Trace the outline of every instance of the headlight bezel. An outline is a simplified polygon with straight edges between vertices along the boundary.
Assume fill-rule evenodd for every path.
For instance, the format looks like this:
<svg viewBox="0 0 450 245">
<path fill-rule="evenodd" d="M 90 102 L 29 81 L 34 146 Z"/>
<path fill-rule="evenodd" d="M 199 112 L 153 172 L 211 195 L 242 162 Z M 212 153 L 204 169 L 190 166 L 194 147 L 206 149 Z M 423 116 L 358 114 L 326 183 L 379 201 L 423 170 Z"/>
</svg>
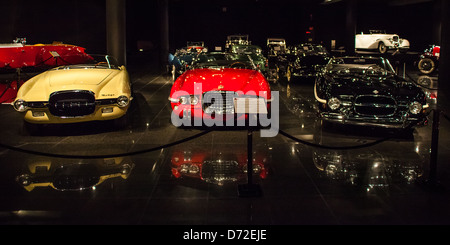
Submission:
<svg viewBox="0 0 450 245">
<path fill-rule="evenodd" d="M 199 100 L 198 96 L 194 95 L 190 95 L 186 96 L 180 96 L 179 101 L 180 104 L 185 105 L 189 104 L 192 105 L 197 105 L 199 101 Z"/>
<path fill-rule="evenodd" d="M 334 97 L 330 98 L 327 102 L 327 104 L 328 108 L 334 111 L 340 108 L 342 104 L 342 103 L 338 98 Z"/>
<path fill-rule="evenodd" d="M 408 110 L 411 114 L 416 115 L 420 114 L 423 109 L 423 105 L 419 102 L 418 101 L 414 101 L 409 105 Z"/>
<path fill-rule="evenodd" d="M 118 97 L 116 102 L 118 106 L 122 108 L 125 107 L 129 105 L 130 100 L 127 96 L 123 95 L 122 95 Z"/>
<path fill-rule="evenodd" d="M 14 101 L 13 106 L 16 111 L 23 112 L 27 111 L 29 107 L 28 108 L 28 104 L 25 100 L 21 99 L 16 99 L 18 100 Z"/>
</svg>

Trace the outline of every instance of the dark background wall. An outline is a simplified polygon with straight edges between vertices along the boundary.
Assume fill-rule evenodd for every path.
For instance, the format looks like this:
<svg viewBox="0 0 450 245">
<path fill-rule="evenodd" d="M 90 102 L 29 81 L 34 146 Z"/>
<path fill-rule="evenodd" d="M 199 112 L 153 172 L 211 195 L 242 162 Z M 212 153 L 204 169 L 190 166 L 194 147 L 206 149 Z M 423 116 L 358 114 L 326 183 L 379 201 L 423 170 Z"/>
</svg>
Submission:
<svg viewBox="0 0 450 245">
<path fill-rule="evenodd" d="M 105 2 L 101 1 L 73 0 L 58 1 L 54 0 L 36 1 L 22 0 L 0 1 L 0 20 L 2 24 L 0 26 L 0 42 L 5 43 L 10 42 L 17 37 L 26 37 L 29 44 L 44 43 L 51 43 L 54 41 L 61 41 L 65 43 L 87 47 L 92 53 L 104 53 L 106 49 L 105 44 L 106 37 Z"/>
<path fill-rule="evenodd" d="M 315 41 L 322 42 L 328 47 L 332 39 L 336 41 L 338 46 L 343 44 L 345 29 L 345 1 L 327 5 L 317 4 L 324 1 L 264 0 L 169 0 L 169 46 L 172 51 L 185 45 L 187 41 L 204 41 L 208 47 L 223 46 L 227 35 L 234 34 L 248 34 L 254 44 L 264 46 L 267 37 L 285 37 L 289 45 L 305 42 L 305 31 L 313 25 Z M 0 43 L 10 42 L 17 37 L 26 37 L 29 44 L 42 43 L 50 43 L 54 41 L 60 41 L 85 47 L 89 53 L 106 53 L 106 20 L 104 0 L 68 0 L 62 1 L 52 0 L 40 1 L 18 0 L 10 0 L 0 2 Z M 433 1 L 402 5 L 393 5 L 386 1 L 365 0 L 357 3 L 357 32 L 373 29 L 383 29 L 391 33 L 395 33 L 410 40 L 413 51 L 421 51 L 433 42 Z M 159 30 L 160 22 L 157 1 L 127 0 L 127 52 L 132 55 L 142 46 L 146 48 L 150 55 L 156 55 L 156 51 L 160 46 Z"/>
<path fill-rule="evenodd" d="M 305 42 L 305 33 L 310 26 L 314 27 L 315 42 L 323 42 L 326 46 L 330 45 L 331 40 L 336 40 L 337 44 L 343 44 L 345 37 L 345 26 L 346 2 L 342 1 L 327 5 L 319 4 L 324 1 L 256 0 L 224 1 L 188 1 L 176 0 L 171 2 L 170 17 L 170 32 L 171 48 L 177 48 L 183 46 L 188 41 L 202 40 L 211 46 L 224 44 L 227 35 L 234 34 L 248 34 L 253 43 L 264 46 L 267 37 L 285 37 L 289 45 Z M 383 29 L 390 33 L 396 33 L 410 41 L 414 50 L 421 51 L 433 42 L 432 38 L 433 14 L 433 2 L 429 1 L 403 5 L 392 5 L 391 1 L 381 1 L 359 0 L 357 4 L 357 32 L 366 31 L 373 29 Z"/>
</svg>

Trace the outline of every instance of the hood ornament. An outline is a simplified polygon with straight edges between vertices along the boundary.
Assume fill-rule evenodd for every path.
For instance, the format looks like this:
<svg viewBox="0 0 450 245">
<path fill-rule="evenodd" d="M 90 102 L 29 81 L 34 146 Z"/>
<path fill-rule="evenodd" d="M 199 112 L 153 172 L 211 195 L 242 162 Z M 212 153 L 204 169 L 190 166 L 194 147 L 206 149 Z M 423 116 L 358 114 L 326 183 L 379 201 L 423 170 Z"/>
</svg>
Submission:
<svg viewBox="0 0 450 245">
<path fill-rule="evenodd" d="M 218 88 L 220 90 L 224 88 L 224 86 L 223 85 L 219 85 Z"/>
</svg>

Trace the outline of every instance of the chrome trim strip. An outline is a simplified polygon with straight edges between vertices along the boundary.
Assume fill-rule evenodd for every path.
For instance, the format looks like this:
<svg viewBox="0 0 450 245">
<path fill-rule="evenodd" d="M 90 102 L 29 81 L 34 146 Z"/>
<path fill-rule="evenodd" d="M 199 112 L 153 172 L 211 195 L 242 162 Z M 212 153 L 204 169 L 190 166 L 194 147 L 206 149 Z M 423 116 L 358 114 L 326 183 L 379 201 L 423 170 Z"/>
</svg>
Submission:
<svg viewBox="0 0 450 245">
<path fill-rule="evenodd" d="M 316 82 L 314 85 L 314 95 L 317 101 L 321 103 L 326 104 L 327 102 L 327 100 L 319 98 L 317 94 L 316 86 Z"/>
</svg>

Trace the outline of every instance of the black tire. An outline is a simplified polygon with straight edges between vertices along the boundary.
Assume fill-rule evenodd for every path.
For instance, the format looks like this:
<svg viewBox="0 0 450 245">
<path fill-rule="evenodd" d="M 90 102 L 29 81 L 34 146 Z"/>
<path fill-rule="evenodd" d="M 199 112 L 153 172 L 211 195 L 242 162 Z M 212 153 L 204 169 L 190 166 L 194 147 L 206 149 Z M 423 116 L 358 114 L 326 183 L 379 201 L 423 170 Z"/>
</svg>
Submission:
<svg viewBox="0 0 450 245">
<path fill-rule="evenodd" d="M 421 73 L 426 74 L 430 74 L 436 70 L 436 64 L 433 59 L 427 58 L 422 58 L 418 63 L 418 68 Z"/>
<path fill-rule="evenodd" d="M 384 43 L 382 42 L 381 41 L 378 45 L 378 49 L 379 53 L 384 54 L 386 53 L 388 49 Z"/>
</svg>

